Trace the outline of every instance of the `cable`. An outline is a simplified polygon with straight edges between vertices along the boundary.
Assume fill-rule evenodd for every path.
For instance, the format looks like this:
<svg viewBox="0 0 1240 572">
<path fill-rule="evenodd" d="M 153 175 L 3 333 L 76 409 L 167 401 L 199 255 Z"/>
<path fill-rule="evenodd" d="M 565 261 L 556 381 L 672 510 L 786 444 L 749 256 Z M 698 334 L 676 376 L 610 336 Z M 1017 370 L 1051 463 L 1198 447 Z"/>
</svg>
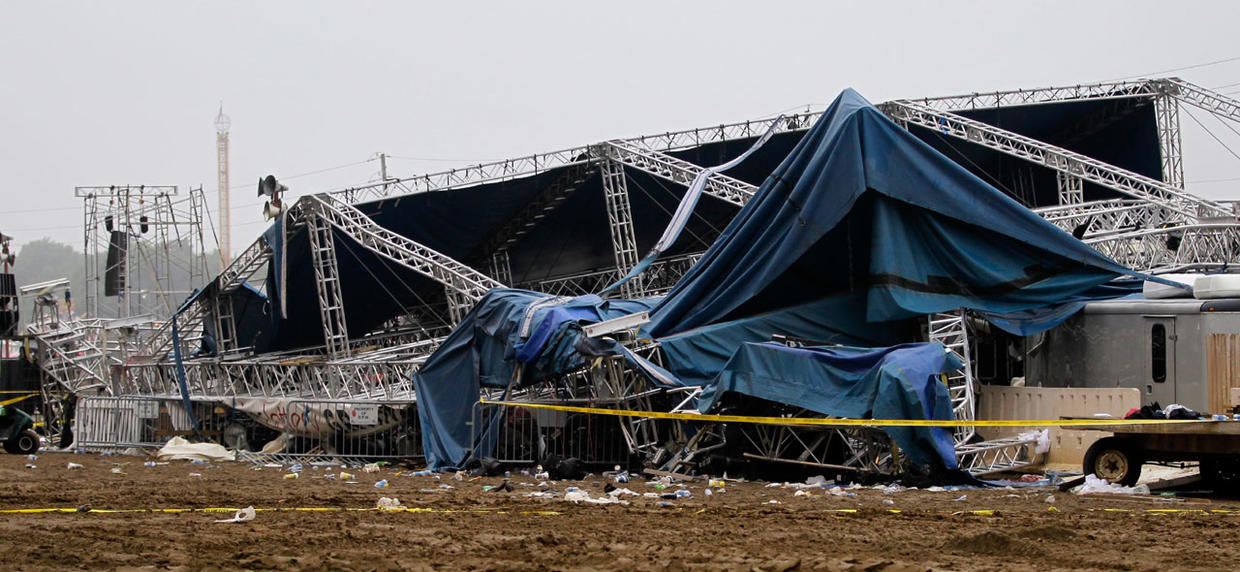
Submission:
<svg viewBox="0 0 1240 572">
<path fill-rule="evenodd" d="M 1240 55 L 1219 60 L 1158 71 L 1115 78 L 1102 81 L 1116 81 L 1144 77 L 1158 76 L 1163 74 L 1211 66 L 1230 62 L 1240 60 Z"/>
<path fill-rule="evenodd" d="M 1185 108 L 1185 110 L 1189 117 L 1229 152 L 1240 161 L 1240 154 L 1238 154 L 1233 150 L 1216 135 L 1212 131 L 1196 118 L 1194 114 L 1189 109 Z"/>
</svg>

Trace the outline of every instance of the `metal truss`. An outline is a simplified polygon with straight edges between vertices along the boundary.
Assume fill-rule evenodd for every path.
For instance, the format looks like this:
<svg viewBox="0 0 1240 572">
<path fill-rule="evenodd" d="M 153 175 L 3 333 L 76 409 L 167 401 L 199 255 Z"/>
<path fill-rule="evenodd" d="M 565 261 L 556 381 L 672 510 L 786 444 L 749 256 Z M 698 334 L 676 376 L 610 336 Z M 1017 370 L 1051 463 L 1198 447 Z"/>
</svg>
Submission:
<svg viewBox="0 0 1240 572">
<path fill-rule="evenodd" d="M 957 444 L 956 453 L 960 468 L 974 476 L 980 476 L 1008 471 L 1031 465 L 1036 461 L 1036 438 L 1009 437 L 969 444 Z"/>
<path fill-rule="evenodd" d="M 1181 136 L 1179 116 L 1179 105 L 1177 99 L 1168 95 L 1163 95 L 1154 99 L 1156 121 L 1160 142 L 1161 164 L 1163 179 L 1166 183 L 1179 188 L 1184 188 L 1184 175 L 1183 170 Z"/>
<path fill-rule="evenodd" d="M 530 176 L 555 168 L 592 161 L 587 145 L 525 156 L 412 177 L 391 179 L 366 185 L 336 191 L 330 194 L 350 203 L 382 199 L 424 192 L 445 190 Z M 689 148 L 713 143 L 759 137 L 766 132 L 777 118 L 768 118 L 629 138 L 620 140 L 646 149 L 667 151 Z M 776 133 L 806 131 L 821 114 L 817 111 L 784 116 L 784 121 L 776 129 Z"/>
<path fill-rule="evenodd" d="M 689 185 L 705 168 L 660 152 L 646 149 L 636 144 L 622 140 L 608 142 L 596 148 L 600 154 L 638 170 L 681 185 Z M 744 206 L 757 190 L 756 186 L 717 172 L 706 181 L 703 193 L 740 207 Z"/>
<path fill-rule="evenodd" d="M 521 283 L 516 286 L 527 289 L 559 296 L 578 296 L 595 293 L 618 280 L 623 275 L 614 268 L 604 270 Z M 701 252 L 655 261 L 642 275 L 642 290 L 634 293 L 641 296 L 661 295 L 669 291 L 703 254 Z"/>
<path fill-rule="evenodd" d="M 1056 171 L 1059 200 L 1059 204 L 1064 205 L 1072 205 L 1079 204 L 1084 202 L 1083 186 L 1083 181 L 1078 177 L 1073 176 L 1066 173 Z"/>
<path fill-rule="evenodd" d="M 602 160 L 601 167 L 604 195 L 606 203 L 610 234 L 618 273 L 624 275 L 638 263 L 639 259 L 624 167 L 620 162 L 611 160 Z M 620 292 L 622 297 L 629 298 L 637 291 L 641 290 L 642 276 L 637 276 L 621 286 Z"/>
<path fill-rule="evenodd" d="M 1114 199 L 1075 204 L 1065 204 L 1034 209 L 1034 212 L 1053 224 L 1084 239 L 1095 238 L 1162 226 L 1176 220 L 1174 213 L 1145 201 L 1130 199 Z"/>
<path fill-rule="evenodd" d="M 881 110 L 894 120 L 917 125 L 1047 167 L 1052 169 L 1152 203 L 1177 213 L 1187 220 L 1193 220 L 1198 216 L 1229 215 L 1224 207 L 1163 182 L 1132 172 L 1074 152 L 958 115 L 905 101 L 894 101 L 879 105 Z"/>
<path fill-rule="evenodd" d="M 464 264 L 408 238 L 383 228 L 356 208 L 329 194 L 306 196 L 300 202 L 304 211 L 321 217 L 344 234 L 374 253 L 441 283 L 446 287 L 460 294 L 471 303 L 481 299 L 491 288 L 500 288 L 504 285 Z"/>
<path fill-rule="evenodd" d="M 1150 80 L 1151 84 L 1158 86 L 1164 93 L 1184 102 L 1234 122 L 1240 122 L 1240 101 L 1176 78 Z"/>
<path fill-rule="evenodd" d="M 984 109 L 1058 102 L 1107 98 L 1121 98 L 1150 97 L 1161 92 L 1147 80 L 1120 82 L 1107 82 L 1070 86 L 996 91 L 947 96 L 908 99 L 903 101 L 914 102 L 934 109 L 946 111 Z"/>
<path fill-rule="evenodd" d="M 1240 223 L 1208 223 L 1151 228 L 1085 240 L 1092 247 L 1123 265 L 1143 272 L 1158 273 L 1181 270 L 1220 268 L 1237 264 L 1240 260 Z"/>
<path fill-rule="evenodd" d="M 746 458 L 826 469 L 850 474 L 891 475 L 896 471 L 891 440 L 882 430 L 862 427 L 854 428 L 841 428 L 783 425 L 738 424 L 739 432 L 748 450 L 742 455 Z"/>
<path fill-rule="evenodd" d="M 323 217 L 311 216 L 307 222 L 317 296 L 327 355 L 333 359 L 349 356 L 349 346 L 347 322 L 335 249 L 335 242 L 331 225 Z"/>
<path fill-rule="evenodd" d="M 928 316 L 928 337 L 930 341 L 940 342 L 964 364 L 963 368 L 945 375 L 945 382 L 947 386 L 955 419 L 973 421 L 976 409 L 974 372 L 967 326 L 967 314 L 963 309 L 949 312 L 938 313 Z M 964 443 L 971 439 L 975 433 L 974 427 L 956 427 L 954 434 L 956 444 Z"/>
<path fill-rule="evenodd" d="M 313 349 L 300 353 L 282 353 L 250 358 L 203 357 L 184 361 L 188 391 L 195 398 L 262 397 L 291 397 L 377 401 L 410 398 L 413 394 L 412 375 L 441 342 L 443 337 L 423 338 L 416 332 L 407 332 L 384 339 L 365 338 L 351 341 L 350 356 L 339 359 L 330 359 Z M 117 395 L 179 396 L 174 363 L 170 360 L 127 363 L 126 375 L 117 381 L 112 392 Z"/>
<path fill-rule="evenodd" d="M 271 259 L 273 251 L 264 238 L 260 237 L 230 263 L 214 280 L 216 298 L 221 297 L 238 289 Z M 201 325 L 208 315 L 215 315 L 218 310 L 215 306 L 216 302 L 202 294 L 199 299 L 176 315 L 184 352 L 188 353 L 191 346 L 188 342 L 196 341 Z M 171 320 L 167 320 L 147 338 L 147 354 L 157 357 L 167 355 L 172 350 Z M 221 352 L 236 349 L 222 343 L 218 346 Z"/>
</svg>

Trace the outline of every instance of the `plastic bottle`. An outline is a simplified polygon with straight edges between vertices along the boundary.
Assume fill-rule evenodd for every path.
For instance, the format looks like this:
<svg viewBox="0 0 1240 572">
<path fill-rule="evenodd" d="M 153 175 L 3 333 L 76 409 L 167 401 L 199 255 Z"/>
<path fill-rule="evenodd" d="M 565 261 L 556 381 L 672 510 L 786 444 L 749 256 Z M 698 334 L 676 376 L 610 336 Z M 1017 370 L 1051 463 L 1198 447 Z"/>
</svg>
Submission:
<svg viewBox="0 0 1240 572">
<path fill-rule="evenodd" d="M 355 479 L 355 475 L 350 473 L 345 472 L 341 471 L 339 475 L 339 478 L 346 481 Z"/>
<path fill-rule="evenodd" d="M 283 478 L 287 480 L 294 480 L 299 478 L 299 473 L 287 473 L 289 474 L 285 474 Z"/>
<path fill-rule="evenodd" d="M 691 492 L 686 489 L 678 489 L 674 494 L 676 498 L 687 498 L 692 496 Z"/>
<path fill-rule="evenodd" d="M 435 472 L 431 470 L 428 469 L 419 471 L 409 473 L 410 476 L 432 476 Z"/>
</svg>

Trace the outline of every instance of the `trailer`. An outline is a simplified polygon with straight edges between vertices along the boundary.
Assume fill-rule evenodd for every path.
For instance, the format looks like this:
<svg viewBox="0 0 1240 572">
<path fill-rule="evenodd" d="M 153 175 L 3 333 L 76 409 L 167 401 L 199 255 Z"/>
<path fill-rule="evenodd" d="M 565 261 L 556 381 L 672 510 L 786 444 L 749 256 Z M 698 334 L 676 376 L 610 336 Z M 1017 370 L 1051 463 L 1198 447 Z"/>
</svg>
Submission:
<svg viewBox="0 0 1240 572">
<path fill-rule="evenodd" d="M 1111 432 L 1112 436 L 1100 439 L 1089 448 L 1083 459 L 1083 472 L 1126 486 L 1133 486 L 1140 477 L 1142 466 L 1147 462 L 1199 462 L 1203 481 L 1214 484 L 1240 476 L 1240 421 L 1232 420 L 1204 421 L 1158 424 L 1137 424 L 1118 421 L 1114 424 L 1104 424 L 1089 426 L 1084 429 Z"/>
</svg>

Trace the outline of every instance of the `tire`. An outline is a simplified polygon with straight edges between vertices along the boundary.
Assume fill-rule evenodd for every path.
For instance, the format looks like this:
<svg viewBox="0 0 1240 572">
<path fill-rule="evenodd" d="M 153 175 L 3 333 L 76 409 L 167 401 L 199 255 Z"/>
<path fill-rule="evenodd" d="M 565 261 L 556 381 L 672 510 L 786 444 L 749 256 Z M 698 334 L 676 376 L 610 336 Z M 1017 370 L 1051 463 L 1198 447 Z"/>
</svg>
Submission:
<svg viewBox="0 0 1240 572">
<path fill-rule="evenodd" d="M 37 434 L 31 430 L 27 430 L 22 432 L 16 437 L 4 442 L 3 447 L 8 453 L 25 455 L 32 454 L 38 451 L 39 447 L 39 438 Z"/>
<path fill-rule="evenodd" d="M 1139 448 L 1121 439 L 1113 437 L 1109 437 L 1100 440 L 1090 447 L 1084 457 L 1083 470 L 1084 474 L 1093 474 L 1112 483 L 1127 486 L 1132 486 L 1136 484 L 1139 478 L 1144 460 Z"/>
</svg>

